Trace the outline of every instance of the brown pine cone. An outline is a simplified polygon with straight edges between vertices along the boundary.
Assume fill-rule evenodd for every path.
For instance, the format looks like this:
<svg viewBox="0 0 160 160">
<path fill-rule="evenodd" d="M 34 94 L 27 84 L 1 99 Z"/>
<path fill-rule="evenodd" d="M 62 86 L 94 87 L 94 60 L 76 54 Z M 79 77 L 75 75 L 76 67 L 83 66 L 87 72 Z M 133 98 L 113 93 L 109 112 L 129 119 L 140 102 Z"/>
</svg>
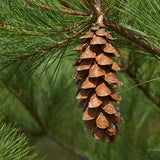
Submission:
<svg viewBox="0 0 160 160">
<path fill-rule="evenodd" d="M 78 51 L 84 51 L 73 65 L 74 66 L 78 66 L 77 70 L 72 77 L 78 79 L 77 84 L 79 88 L 76 95 L 76 98 L 81 100 L 77 107 L 80 108 L 84 108 L 83 120 L 85 121 L 85 130 L 90 132 L 93 128 L 93 135 L 97 141 L 98 140 L 106 141 L 110 143 L 117 139 L 116 134 L 120 135 L 122 133 L 117 129 L 117 124 L 122 124 L 123 120 L 120 116 L 119 110 L 115 108 L 112 103 L 119 104 L 121 99 L 121 98 L 115 90 L 115 85 L 121 86 L 122 84 L 116 77 L 113 73 L 117 73 L 120 69 L 117 63 L 112 60 L 111 57 L 120 57 L 120 56 L 110 42 L 110 40 L 114 40 L 114 39 L 109 32 L 105 30 L 105 26 L 101 26 L 94 24 L 88 33 L 84 36 L 80 38 L 85 40 L 79 45 L 74 49 Z"/>
</svg>

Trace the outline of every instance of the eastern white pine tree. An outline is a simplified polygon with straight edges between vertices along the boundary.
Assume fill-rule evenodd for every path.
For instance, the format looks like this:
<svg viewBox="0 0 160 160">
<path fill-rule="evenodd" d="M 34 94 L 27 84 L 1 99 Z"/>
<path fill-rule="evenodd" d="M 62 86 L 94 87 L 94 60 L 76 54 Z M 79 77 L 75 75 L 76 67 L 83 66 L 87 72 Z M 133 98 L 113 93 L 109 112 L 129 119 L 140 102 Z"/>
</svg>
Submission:
<svg viewBox="0 0 160 160">
<path fill-rule="evenodd" d="M 159 114 L 160 103 L 159 99 L 160 95 L 159 89 L 160 85 L 159 81 L 160 71 L 159 59 L 160 55 L 160 34 L 159 30 L 160 24 L 160 4 L 158 0 L 78 0 L 0 0 L 0 91 L 1 95 L 0 100 L 0 115 L 1 123 L 6 124 L 1 126 L 0 130 L 2 151 L 0 148 L 0 157 L 6 160 L 15 159 L 12 157 L 22 157 L 19 159 L 35 159 L 35 155 L 28 157 L 30 153 L 31 149 L 26 146 L 26 142 L 23 136 L 17 136 L 19 131 L 25 133 L 32 145 L 36 144 L 40 141 L 42 137 L 46 137 L 55 142 L 64 149 L 74 156 L 67 159 L 92 159 L 94 160 L 105 159 L 155 160 L 160 159 L 159 148 Z M 83 131 L 83 124 L 88 132 L 91 130 L 95 139 L 109 142 L 118 141 L 111 144 L 94 140 L 91 134 Z M 64 154 L 60 153 L 58 157 L 55 157 L 58 150 L 52 150 L 55 158 L 59 159 Z M 42 150 L 48 152 L 47 145 Z M 80 100 L 75 101 L 74 94 Z M 121 115 L 124 119 L 125 123 L 116 125 L 123 122 Z M 80 110 L 76 109 L 76 106 L 84 109 Z M 72 79 L 72 73 L 77 80 Z M 47 159 L 53 159 L 53 157 L 48 156 Z M 7 156 L 6 149 L 10 152 Z M 123 136 L 115 136 L 122 133 Z M 7 135 L 12 139 L 6 139 Z M 71 67 L 71 64 L 78 67 Z M 7 126 L 12 124 L 12 128 Z"/>
</svg>

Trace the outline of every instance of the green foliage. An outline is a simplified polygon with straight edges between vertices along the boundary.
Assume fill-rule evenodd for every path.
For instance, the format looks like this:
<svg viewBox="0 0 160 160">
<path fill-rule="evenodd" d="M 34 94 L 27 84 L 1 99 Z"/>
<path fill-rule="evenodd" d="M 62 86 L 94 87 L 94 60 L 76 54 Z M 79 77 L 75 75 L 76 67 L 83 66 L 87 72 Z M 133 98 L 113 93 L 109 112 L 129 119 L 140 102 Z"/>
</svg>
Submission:
<svg viewBox="0 0 160 160">
<path fill-rule="evenodd" d="M 18 129 L 12 128 L 8 125 L 2 124 L 0 126 L 0 160 L 34 160 L 36 159 L 36 155 L 35 153 L 31 155 L 30 154 L 30 153 L 33 149 L 33 147 L 29 147 L 28 144 L 26 137 L 25 138 L 24 134 L 19 134 L 18 131 L 19 133 Z"/>
<path fill-rule="evenodd" d="M 119 107 L 126 123 L 119 127 L 125 135 L 118 137 L 119 141 L 112 144 L 108 144 L 96 141 L 92 138 L 91 133 L 85 133 L 83 130 L 83 121 L 81 120 L 82 112 L 75 107 L 78 102 L 74 99 L 76 91 L 75 80 L 71 78 L 75 68 L 71 68 L 71 65 L 75 60 L 79 52 L 72 51 L 80 42 L 79 38 L 84 32 L 61 46 L 48 51 L 44 51 L 45 47 L 58 43 L 67 38 L 87 25 L 92 23 L 95 19 L 86 20 L 86 17 L 62 14 L 58 9 L 64 7 L 56 0 L 36 0 L 52 8 L 53 6 L 56 10 L 46 10 L 42 7 L 30 6 L 21 0 L 0 0 L 0 23 L 4 22 L 9 25 L 15 28 L 6 28 L 0 25 L 0 121 L 13 124 L 22 130 L 26 131 L 31 143 L 36 143 L 42 135 L 52 138 L 48 135 L 52 134 L 60 139 L 64 144 L 68 144 L 74 150 L 79 151 L 91 159 L 96 160 L 100 160 L 107 159 L 112 160 L 116 159 L 125 160 L 127 159 L 132 160 L 156 160 L 160 159 L 159 149 L 160 143 L 159 133 L 160 127 L 159 123 L 160 119 L 159 100 L 160 94 L 159 90 L 160 86 L 160 65 L 159 58 L 140 48 L 132 42 L 127 40 L 113 32 L 111 34 L 122 40 L 113 42 L 117 49 L 121 47 L 124 60 L 128 65 L 128 70 L 135 75 L 131 76 L 126 72 L 120 72 L 118 76 L 119 80 L 123 82 L 124 86 L 117 88 L 122 97 L 122 102 Z M 160 42 L 159 39 L 160 34 L 159 29 L 159 12 L 160 4 L 158 0 L 138 0 L 124 0 L 113 9 L 108 15 L 119 23 L 131 29 L 149 41 L 150 44 L 159 47 Z M 5 125 L 1 125 L 0 130 L 1 142 L 0 157 L 4 155 L 3 159 L 34 159 L 34 155 L 28 158 L 28 154 L 32 149 L 32 147 L 28 147 L 26 139 L 23 134 L 19 134 L 16 129 L 12 129 Z M 78 11 L 88 10 L 83 0 L 79 1 L 65 0 Z M 72 30 L 62 33 L 57 31 L 74 25 L 79 23 L 80 26 Z M 104 11 L 114 4 L 117 0 L 109 0 L 104 9 Z M 20 59 L 16 61 L 18 57 L 31 55 L 38 52 L 42 53 L 25 59 Z M 141 88 L 142 84 L 146 87 L 145 91 Z M 141 81 L 139 86 L 135 80 Z M 154 96 L 154 102 L 150 97 L 150 95 Z M 46 133 L 41 133 L 43 128 Z M 120 65 L 120 60 L 116 60 Z M 36 2 L 32 0 L 30 2 Z"/>
<path fill-rule="evenodd" d="M 119 12 L 118 17 L 119 15 L 119 23 L 120 23 L 124 26 L 131 29 L 136 32 L 147 40 L 151 45 L 155 45 L 156 47 L 160 48 L 160 29 L 159 31 L 160 25 L 160 15 L 159 17 L 160 11 L 160 5 L 159 0 L 151 0 L 153 1 L 147 0 L 131 0 L 133 1 L 127 0 L 122 0 L 121 4 L 120 2 L 120 7 L 116 7 L 116 10 L 120 11 Z"/>
</svg>

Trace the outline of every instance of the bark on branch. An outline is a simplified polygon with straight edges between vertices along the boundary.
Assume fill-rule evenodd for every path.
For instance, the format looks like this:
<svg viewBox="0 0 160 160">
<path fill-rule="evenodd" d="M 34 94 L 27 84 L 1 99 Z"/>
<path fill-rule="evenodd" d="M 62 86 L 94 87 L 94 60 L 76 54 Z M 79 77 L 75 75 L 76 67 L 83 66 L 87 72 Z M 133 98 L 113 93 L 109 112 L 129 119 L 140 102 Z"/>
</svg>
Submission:
<svg viewBox="0 0 160 160">
<path fill-rule="evenodd" d="M 61 9 L 58 10 L 65 14 L 75 15 L 86 16 L 90 16 L 90 12 L 85 12 L 73 10 Z M 27 0 L 23 0 L 30 6 L 36 6 L 42 8 L 46 10 L 51 10 L 49 11 L 54 10 L 56 9 L 54 7 L 50 7 L 43 4 L 39 3 L 35 1 L 33 2 L 35 3 L 31 3 L 31 2 Z"/>
<path fill-rule="evenodd" d="M 85 0 L 86 3 L 90 10 L 93 12 L 94 16 L 95 18 L 96 16 L 96 18 L 100 16 L 101 13 L 99 12 L 101 11 L 100 8 L 99 9 L 97 5 L 96 7 L 92 0 Z"/>
<path fill-rule="evenodd" d="M 84 12 L 72 10 L 63 9 L 59 9 L 62 13 L 66 14 L 75 15 L 86 16 L 90 16 L 90 12 Z"/>
<path fill-rule="evenodd" d="M 113 30 L 118 34 L 119 34 L 124 37 L 128 39 L 129 40 L 130 40 L 139 46 L 143 48 L 149 52 L 160 57 L 160 49 L 159 49 L 156 47 L 152 45 L 152 47 L 149 43 L 148 41 L 143 38 L 138 36 L 138 35 L 131 30 L 126 28 L 127 27 L 120 26 L 122 25 L 117 25 L 115 21 L 109 18 L 105 18 L 104 21 L 105 21 L 105 25 L 112 29 Z"/>
<path fill-rule="evenodd" d="M 61 4 L 67 8 L 74 10 L 75 9 L 68 4 L 68 3 L 63 0 L 58 0 Z"/>
</svg>

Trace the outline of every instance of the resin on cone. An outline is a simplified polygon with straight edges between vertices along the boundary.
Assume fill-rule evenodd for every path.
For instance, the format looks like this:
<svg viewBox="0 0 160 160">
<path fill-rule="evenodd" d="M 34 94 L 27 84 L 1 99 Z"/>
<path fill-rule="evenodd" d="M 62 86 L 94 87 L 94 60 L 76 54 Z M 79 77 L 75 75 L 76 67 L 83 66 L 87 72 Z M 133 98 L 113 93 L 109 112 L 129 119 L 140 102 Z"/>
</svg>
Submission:
<svg viewBox="0 0 160 160">
<path fill-rule="evenodd" d="M 78 89 L 76 96 L 77 99 L 81 99 L 77 107 L 80 108 L 84 108 L 84 112 L 82 118 L 85 121 L 84 126 L 86 131 L 90 131 L 93 130 L 93 135 L 96 140 L 101 140 L 110 143 L 117 139 L 116 135 L 121 135 L 121 133 L 118 129 L 117 124 L 121 124 L 123 121 L 117 108 L 112 104 L 119 104 L 121 99 L 118 93 L 115 91 L 116 85 L 120 86 L 123 84 L 116 78 L 115 74 L 117 74 L 120 68 L 116 62 L 111 57 L 120 57 L 120 56 L 110 42 L 114 39 L 106 29 L 104 25 L 100 25 L 95 22 L 91 28 L 84 36 L 80 38 L 84 41 L 74 49 L 82 52 L 73 66 L 78 66 L 77 71 L 73 75 L 74 78 L 77 79 Z"/>
</svg>

